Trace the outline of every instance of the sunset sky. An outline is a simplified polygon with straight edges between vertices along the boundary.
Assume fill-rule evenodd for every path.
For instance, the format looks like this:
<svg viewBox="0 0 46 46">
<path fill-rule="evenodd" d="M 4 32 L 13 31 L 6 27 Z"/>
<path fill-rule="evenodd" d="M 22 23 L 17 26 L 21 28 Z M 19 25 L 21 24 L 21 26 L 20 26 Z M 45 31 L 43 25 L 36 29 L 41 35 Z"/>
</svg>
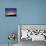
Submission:
<svg viewBox="0 0 46 46">
<path fill-rule="evenodd" d="M 16 15 L 16 8 L 5 8 L 5 15 Z"/>
</svg>

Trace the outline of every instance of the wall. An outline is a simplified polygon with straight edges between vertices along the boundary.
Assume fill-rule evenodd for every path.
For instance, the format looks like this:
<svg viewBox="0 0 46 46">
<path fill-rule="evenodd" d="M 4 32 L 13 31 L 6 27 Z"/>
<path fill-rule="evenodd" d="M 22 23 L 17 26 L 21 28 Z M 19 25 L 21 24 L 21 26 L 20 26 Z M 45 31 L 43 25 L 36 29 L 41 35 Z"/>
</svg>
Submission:
<svg viewBox="0 0 46 46">
<path fill-rule="evenodd" d="M 17 33 L 18 32 L 17 28 L 17 24 L 46 24 L 46 0 L 0 0 L 0 44 L 7 44 L 8 42 L 7 35 L 8 37 L 9 32 L 16 32 Z M 5 8 L 17 8 L 17 16 L 15 17 L 5 17 Z M 17 43 L 17 40 L 16 41 Z"/>
<path fill-rule="evenodd" d="M 46 0 L 25 0 L 27 1 L 22 1 L 22 13 L 21 20 L 21 24 L 27 24 L 25 23 L 30 24 L 46 24 L 46 19 L 45 21 L 46 17 Z"/>
<path fill-rule="evenodd" d="M 0 0 L 0 44 L 7 44 L 8 42 L 8 34 L 11 32 L 16 32 L 16 35 L 18 31 L 17 30 L 17 24 L 18 24 L 20 20 L 20 16 L 21 14 L 20 15 L 21 10 L 19 2 L 14 0 Z M 15 17 L 5 17 L 5 8 L 8 8 L 6 7 L 11 8 L 17 8 L 17 16 Z M 19 5 L 18 6 L 18 4 L 19 4 Z M 16 41 L 17 43 L 17 40 Z"/>
</svg>

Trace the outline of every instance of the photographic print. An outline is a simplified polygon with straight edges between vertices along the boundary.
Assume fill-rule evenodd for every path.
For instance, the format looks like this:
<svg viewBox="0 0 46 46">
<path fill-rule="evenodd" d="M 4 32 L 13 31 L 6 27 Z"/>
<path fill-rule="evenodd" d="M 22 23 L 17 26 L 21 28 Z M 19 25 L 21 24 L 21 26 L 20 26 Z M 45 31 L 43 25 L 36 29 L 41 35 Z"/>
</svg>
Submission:
<svg viewBox="0 0 46 46">
<path fill-rule="evenodd" d="M 5 8 L 5 16 L 16 16 L 16 8 Z"/>
</svg>

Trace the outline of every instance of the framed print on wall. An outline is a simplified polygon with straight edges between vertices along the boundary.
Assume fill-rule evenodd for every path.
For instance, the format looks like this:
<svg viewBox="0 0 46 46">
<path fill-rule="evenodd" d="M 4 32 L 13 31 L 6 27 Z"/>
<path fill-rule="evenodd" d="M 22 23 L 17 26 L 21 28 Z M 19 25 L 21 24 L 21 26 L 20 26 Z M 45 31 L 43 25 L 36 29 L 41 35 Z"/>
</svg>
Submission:
<svg viewBox="0 0 46 46">
<path fill-rule="evenodd" d="M 5 16 L 16 16 L 16 8 L 5 8 Z"/>
</svg>

